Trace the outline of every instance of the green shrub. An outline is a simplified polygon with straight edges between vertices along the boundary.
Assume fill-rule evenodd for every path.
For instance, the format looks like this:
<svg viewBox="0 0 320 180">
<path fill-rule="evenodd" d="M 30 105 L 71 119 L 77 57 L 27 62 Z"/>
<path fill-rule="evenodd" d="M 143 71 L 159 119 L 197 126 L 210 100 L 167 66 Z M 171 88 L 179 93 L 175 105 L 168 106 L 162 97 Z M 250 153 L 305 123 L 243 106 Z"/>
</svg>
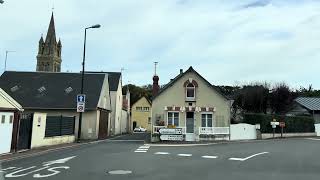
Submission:
<svg viewBox="0 0 320 180">
<path fill-rule="evenodd" d="M 262 133 L 272 133 L 273 131 L 272 127 L 269 123 L 274 119 L 275 119 L 280 122 L 285 122 L 286 125 L 284 129 L 284 133 L 296 133 L 311 132 L 315 132 L 314 124 L 314 120 L 312 117 L 302 116 L 297 116 L 293 117 L 289 116 L 277 115 L 256 114 L 245 114 L 243 119 L 245 123 L 252 124 L 252 125 L 256 124 L 260 124 L 260 128 Z M 278 125 L 276 128 L 276 133 L 280 133 L 281 129 Z"/>
</svg>

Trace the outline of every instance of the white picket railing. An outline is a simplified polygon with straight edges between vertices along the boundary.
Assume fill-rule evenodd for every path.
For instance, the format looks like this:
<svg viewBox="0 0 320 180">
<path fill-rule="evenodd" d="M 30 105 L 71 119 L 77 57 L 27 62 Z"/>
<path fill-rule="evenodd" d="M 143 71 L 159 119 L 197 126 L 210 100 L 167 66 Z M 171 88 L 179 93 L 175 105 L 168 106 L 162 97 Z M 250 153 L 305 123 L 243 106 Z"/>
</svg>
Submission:
<svg viewBox="0 0 320 180">
<path fill-rule="evenodd" d="M 216 134 L 229 134 L 230 130 L 229 132 L 229 127 L 200 127 L 199 130 L 199 134 L 207 134 L 211 135 Z"/>
</svg>

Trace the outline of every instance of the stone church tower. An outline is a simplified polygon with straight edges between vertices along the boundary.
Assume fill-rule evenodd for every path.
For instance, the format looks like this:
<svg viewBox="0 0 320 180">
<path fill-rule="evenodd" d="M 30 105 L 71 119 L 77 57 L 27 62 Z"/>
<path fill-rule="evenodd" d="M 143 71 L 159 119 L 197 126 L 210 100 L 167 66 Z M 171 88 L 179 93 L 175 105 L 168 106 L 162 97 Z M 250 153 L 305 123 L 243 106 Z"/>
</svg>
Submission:
<svg viewBox="0 0 320 180">
<path fill-rule="evenodd" d="M 54 23 L 54 19 L 53 12 L 52 14 L 48 30 L 45 41 L 44 41 L 42 35 L 39 41 L 38 53 L 37 58 L 37 64 L 36 71 L 58 72 L 62 71 L 61 70 L 61 61 L 62 63 L 61 56 L 61 51 L 62 47 L 60 39 L 59 38 L 59 42 L 56 41 L 55 27 Z"/>
</svg>

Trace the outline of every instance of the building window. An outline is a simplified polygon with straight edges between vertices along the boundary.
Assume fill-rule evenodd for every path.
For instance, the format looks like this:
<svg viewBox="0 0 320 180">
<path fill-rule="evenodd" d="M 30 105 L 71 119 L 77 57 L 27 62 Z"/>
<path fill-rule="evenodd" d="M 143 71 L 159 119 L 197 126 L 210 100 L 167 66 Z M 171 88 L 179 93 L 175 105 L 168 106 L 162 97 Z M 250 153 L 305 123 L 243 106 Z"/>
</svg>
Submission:
<svg viewBox="0 0 320 180">
<path fill-rule="evenodd" d="M 195 100 L 195 86 L 191 83 L 189 83 L 186 87 L 186 99 L 189 100 Z"/>
<path fill-rule="evenodd" d="M 148 117 L 148 124 L 151 124 L 151 117 Z"/>
<path fill-rule="evenodd" d="M 136 111 L 142 111 L 142 107 L 136 107 Z"/>
<path fill-rule="evenodd" d="M 213 124 L 213 118 L 212 120 L 213 115 L 211 114 L 202 114 L 201 117 L 201 127 L 214 127 L 212 126 Z"/>
<path fill-rule="evenodd" d="M 10 118 L 9 123 L 12 124 L 13 122 L 13 115 L 11 115 Z"/>
<path fill-rule="evenodd" d="M 5 122 L 5 115 L 2 115 L 1 122 L 3 125 Z"/>
<path fill-rule="evenodd" d="M 167 118 L 168 125 L 169 125 L 179 126 L 179 112 L 168 112 L 168 120 Z"/>
<path fill-rule="evenodd" d="M 147 111 L 148 112 L 150 110 L 149 107 L 143 107 L 143 111 Z"/>
</svg>

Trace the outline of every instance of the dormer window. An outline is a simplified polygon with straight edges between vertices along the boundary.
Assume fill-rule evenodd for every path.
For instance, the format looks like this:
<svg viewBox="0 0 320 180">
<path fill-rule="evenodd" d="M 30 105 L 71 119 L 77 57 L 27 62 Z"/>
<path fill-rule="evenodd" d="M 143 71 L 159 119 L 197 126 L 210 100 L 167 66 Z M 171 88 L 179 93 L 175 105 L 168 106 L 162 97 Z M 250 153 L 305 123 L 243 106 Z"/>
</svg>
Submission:
<svg viewBox="0 0 320 180">
<path fill-rule="evenodd" d="M 186 81 L 185 81 L 184 85 L 183 85 L 185 89 L 186 100 L 187 102 L 190 101 L 196 101 L 196 90 L 198 86 L 198 83 L 194 80 L 191 78 L 190 78 Z"/>
</svg>

